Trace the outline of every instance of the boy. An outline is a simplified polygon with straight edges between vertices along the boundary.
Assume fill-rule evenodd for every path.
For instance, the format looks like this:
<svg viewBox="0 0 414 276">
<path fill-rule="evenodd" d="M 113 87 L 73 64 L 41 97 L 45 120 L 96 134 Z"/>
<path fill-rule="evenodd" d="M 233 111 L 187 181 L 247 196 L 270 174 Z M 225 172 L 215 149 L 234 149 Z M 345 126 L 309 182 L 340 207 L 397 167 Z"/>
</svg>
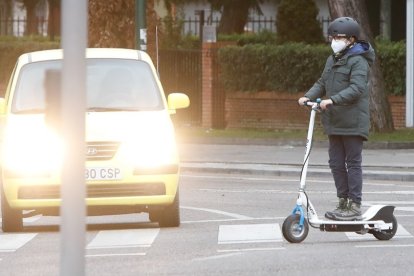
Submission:
<svg viewBox="0 0 414 276">
<path fill-rule="evenodd" d="M 324 98 L 320 104 L 322 111 L 322 123 L 329 140 L 329 165 L 332 172 L 337 192 L 338 204 L 334 210 L 325 213 L 325 217 L 336 220 L 355 220 L 360 219 L 361 213 L 362 187 L 362 155 L 363 141 L 367 140 L 370 126 L 369 109 L 369 70 L 375 58 L 374 50 L 367 42 L 358 40 L 360 32 L 360 25 L 351 17 L 340 17 L 331 22 L 328 28 L 328 32 L 333 53 L 327 60 L 321 77 L 305 95 L 299 99 L 298 103 L 302 105 L 309 100 L 313 101 L 319 98 Z"/>
</svg>

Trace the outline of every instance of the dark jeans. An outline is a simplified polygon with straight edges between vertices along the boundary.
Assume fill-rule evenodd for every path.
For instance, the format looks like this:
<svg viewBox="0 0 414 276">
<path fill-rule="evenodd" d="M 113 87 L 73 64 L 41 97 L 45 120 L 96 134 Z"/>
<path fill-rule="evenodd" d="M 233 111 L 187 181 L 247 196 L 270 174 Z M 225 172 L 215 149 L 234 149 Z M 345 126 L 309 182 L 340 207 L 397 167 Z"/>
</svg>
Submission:
<svg viewBox="0 0 414 276">
<path fill-rule="evenodd" d="M 363 137 L 358 136 L 329 135 L 329 165 L 331 169 L 337 191 L 337 197 L 349 198 L 360 205 L 362 197 L 362 169 L 361 167 L 362 159 Z"/>
</svg>

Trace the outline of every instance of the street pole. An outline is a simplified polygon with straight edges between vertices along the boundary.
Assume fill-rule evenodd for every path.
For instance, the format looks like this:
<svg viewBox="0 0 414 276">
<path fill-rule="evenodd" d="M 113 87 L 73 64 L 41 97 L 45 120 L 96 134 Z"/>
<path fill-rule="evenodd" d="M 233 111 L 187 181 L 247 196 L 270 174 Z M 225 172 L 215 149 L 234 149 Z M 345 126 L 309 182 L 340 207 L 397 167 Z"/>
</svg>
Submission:
<svg viewBox="0 0 414 276">
<path fill-rule="evenodd" d="M 413 51 L 414 47 L 414 0 L 407 0 L 407 27 L 406 60 L 406 69 L 405 98 L 406 109 L 405 116 L 405 127 L 414 127 L 414 55 Z"/>
<path fill-rule="evenodd" d="M 135 30 L 136 34 L 136 48 L 139 50 L 146 50 L 146 44 L 147 40 L 146 35 L 146 0 L 135 0 L 135 18 L 136 26 Z"/>
<path fill-rule="evenodd" d="M 61 201 L 60 213 L 61 223 L 60 227 L 61 235 L 61 258 L 60 275 L 67 276 L 80 276 L 85 275 L 85 240 L 86 228 L 85 223 L 86 219 L 85 194 L 86 196 L 85 179 L 85 122 L 86 92 L 86 72 L 85 51 L 87 43 L 87 18 L 88 0 L 62 0 L 62 46 L 64 53 L 61 90 L 61 132 L 65 142 L 66 148 L 61 177 Z"/>
<path fill-rule="evenodd" d="M 406 5 L 406 13 L 407 17 L 406 22 L 406 127 L 414 127 L 414 55 L 413 51 L 414 47 L 414 0 L 407 0 Z"/>
</svg>

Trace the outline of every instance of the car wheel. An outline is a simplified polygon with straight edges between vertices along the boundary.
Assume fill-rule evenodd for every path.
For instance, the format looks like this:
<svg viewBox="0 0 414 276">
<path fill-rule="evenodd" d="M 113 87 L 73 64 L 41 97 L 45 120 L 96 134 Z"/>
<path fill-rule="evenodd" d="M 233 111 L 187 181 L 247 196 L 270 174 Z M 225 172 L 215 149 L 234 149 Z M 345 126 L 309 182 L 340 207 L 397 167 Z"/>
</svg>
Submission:
<svg viewBox="0 0 414 276">
<path fill-rule="evenodd" d="M 179 193 L 178 189 L 173 203 L 170 205 L 164 208 L 156 217 L 159 223 L 160 228 L 161 227 L 178 227 L 180 224 L 180 217 L 179 198 Z"/>
<path fill-rule="evenodd" d="M 158 210 L 152 210 L 148 212 L 149 216 L 149 220 L 152 222 L 159 222 L 160 215 L 162 211 Z"/>
<path fill-rule="evenodd" d="M 4 194 L 3 188 L 1 188 L 1 204 L 2 224 L 2 228 L 3 232 L 17 232 L 22 231 L 23 225 L 23 220 L 22 211 L 13 209 L 10 207 Z"/>
</svg>

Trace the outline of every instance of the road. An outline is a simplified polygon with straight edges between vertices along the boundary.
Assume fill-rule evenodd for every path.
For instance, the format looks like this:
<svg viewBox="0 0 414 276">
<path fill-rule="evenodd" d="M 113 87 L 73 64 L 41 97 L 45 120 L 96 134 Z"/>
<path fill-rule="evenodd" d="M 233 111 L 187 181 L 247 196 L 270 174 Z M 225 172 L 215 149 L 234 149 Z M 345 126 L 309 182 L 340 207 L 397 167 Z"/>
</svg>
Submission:
<svg viewBox="0 0 414 276">
<path fill-rule="evenodd" d="M 299 244 L 291 244 L 282 239 L 281 228 L 283 221 L 295 206 L 298 178 L 259 175 L 215 174 L 185 172 L 181 177 L 181 207 L 182 225 L 178 228 L 159 229 L 157 224 L 148 223 L 146 214 L 114 216 L 92 217 L 87 218 L 88 228 L 86 239 L 86 275 L 315 275 L 347 275 L 351 274 L 366 275 L 413 275 L 414 269 L 411 265 L 414 255 L 414 182 L 389 182 L 369 180 L 365 182 L 363 209 L 373 204 L 392 204 L 396 206 L 395 213 L 399 226 L 396 236 L 391 241 L 378 241 L 371 235 L 359 235 L 355 233 L 329 233 L 311 228 L 305 241 Z M 0 233 L 0 275 L 58 275 L 60 259 L 60 235 L 58 231 L 59 217 L 40 217 L 26 218 L 24 232 L 15 234 Z M 335 194 L 332 181 L 326 178 L 308 178 L 308 194 L 320 215 L 335 205 Z"/>
</svg>

